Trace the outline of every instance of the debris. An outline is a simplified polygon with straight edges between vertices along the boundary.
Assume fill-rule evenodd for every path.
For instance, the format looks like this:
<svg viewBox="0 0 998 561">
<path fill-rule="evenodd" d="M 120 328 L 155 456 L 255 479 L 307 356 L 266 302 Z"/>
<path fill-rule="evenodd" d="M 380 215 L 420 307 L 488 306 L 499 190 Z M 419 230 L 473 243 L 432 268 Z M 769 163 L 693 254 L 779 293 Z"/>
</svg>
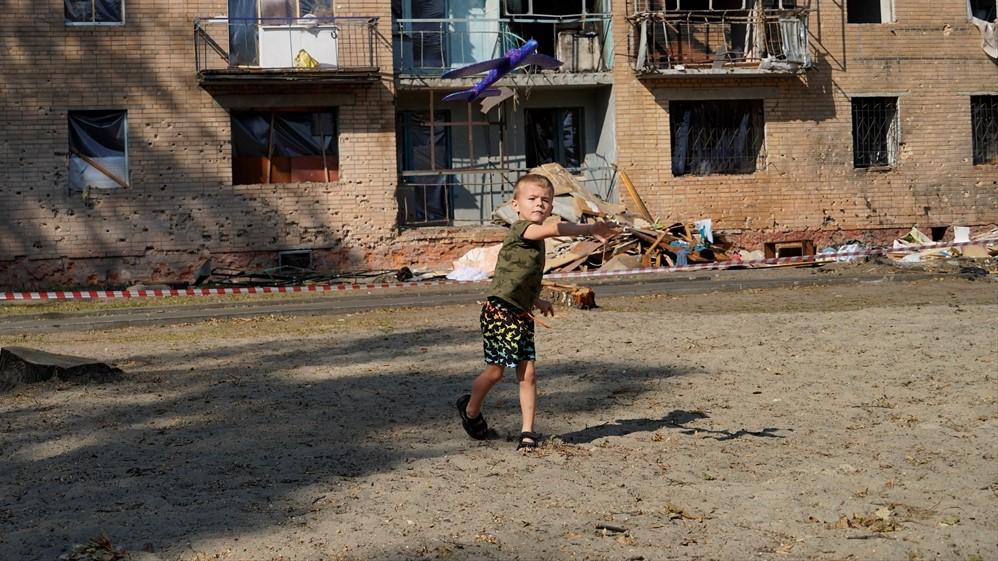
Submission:
<svg viewBox="0 0 998 561">
<path fill-rule="evenodd" d="M 592 309 L 597 307 L 595 300 L 595 294 L 592 289 L 574 285 L 560 284 L 544 281 L 542 285 L 541 297 L 550 301 L 574 308 L 583 309 Z"/>
<path fill-rule="evenodd" d="M 76 545 L 70 553 L 58 557 L 62 561 L 125 561 L 131 558 L 129 554 L 125 549 L 120 549 L 115 547 L 108 536 L 103 531 L 99 537 L 90 541 L 86 544 Z"/>
<path fill-rule="evenodd" d="M 123 373 L 120 369 L 92 359 L 52 353 L 24 347 L 11 346 L 0 349 L 0 391 L 7 390 L 21 383 L 33 383 L 45 381 L 56 377 L 63 381 L 92 379 L 97 380 L 113 379 Z"/>
<path fill-rule="evenodd" d="M 621 181 L 628 193 L 637 208 L 639 216 L 650 223 L 655 222 L 633 184 L 625 172 L 621 171 L 620 176 Z"/>
<path fill-rule="evenodd" d="M 595 526 L 596 529 L 614 533 L 623 533 L 628 532 L 626 528 L 618 526 L 605 523 L 597 523 Z"/>
</svg>

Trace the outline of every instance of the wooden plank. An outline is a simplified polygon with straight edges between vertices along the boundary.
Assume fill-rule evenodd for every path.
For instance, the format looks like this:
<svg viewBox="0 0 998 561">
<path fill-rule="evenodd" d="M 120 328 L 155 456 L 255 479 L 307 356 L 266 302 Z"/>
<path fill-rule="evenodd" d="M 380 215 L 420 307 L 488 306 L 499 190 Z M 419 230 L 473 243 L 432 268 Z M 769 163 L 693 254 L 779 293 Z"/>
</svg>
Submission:
<svg viewBox="0 0 998 561">
<path fill-rule="evenodd" d="M 624 185 L 630 197 L 637 208 L 639 216 L 640 216 L 651 224 L 655 222 L 640 196 L 637 190 L 624 171 L 620 171 L 620 175 L 621 181 Z"/>
<path fill-rule="evenodd" d="M 130 188 L 127 183 L 105 167 L 91 158 L 83 154 L 76 149 L 71 147 L 69 151 L 78 157 L 124 188 Z"/>
</svg>

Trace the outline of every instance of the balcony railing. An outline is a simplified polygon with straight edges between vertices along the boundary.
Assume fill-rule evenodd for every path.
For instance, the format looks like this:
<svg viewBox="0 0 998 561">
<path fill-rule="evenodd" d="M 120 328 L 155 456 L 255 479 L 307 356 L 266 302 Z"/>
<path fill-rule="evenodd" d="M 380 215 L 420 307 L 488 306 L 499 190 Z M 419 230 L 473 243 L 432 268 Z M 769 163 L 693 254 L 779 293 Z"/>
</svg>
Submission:
<svg viewBox="0 0 998 561">
<path fill-rule="evenodd" d="M 526 168 L 429 171 L 425 172 L 411 171 L 403 172 L 398 187 L 398 199 L 400 207 L 400 225 L 404 227 L 443 226 L 469 226 L 489 224 L 493 222 L 493 212 L 510 200 L 516 179 L 526 173 Z M 612 167 L 584 167 L 578 171 L 582 187 L 606 201 L 615 197 L 616 170 Z"/>
<path fill-rule="evenodd" d="M 327 81 L 350 80 L 373 80 L 378 78 L 377 39 L 378 17 L 324 17 L 308 16 L 299 18 L 200 18 L 195 20 L 195 51 L 197 75 L 201 83 L 222 81 L 301 80 Z"/>
<path fill-rule="evenodd" d="M 635 40 L 631 46 L 631 58 L 636 72 L 643 75 L 724 74 L 740 73 L 757 74 L 797 74 L 806 71 L 812 63 L 808 45 L 807 8 L 800 1 L 772 0 L 756 3 L 752 8 L 727 10 L 680 10 L 669 7 L 675 5 L 682 7 L 684 0 L 635 0 L 628 19 L 635 31 Z"/>
<path fill-rule="evenodd" d="M 502 56 L 506 51 L 523 43 L 525 39 L 512 32 L 511 25 L 518 25 L 518 21 L 505 19 L 396 19 L 393 41 L 396 73 L 427 76 L 439 75 L 452 69 Z M 603 50 L 609 48 L 609 17 L 590 16 L 586 21 L 558 19 L 541 26 L 534 24 L 533 28 L 540 32 L 539 27 L 544 27 L 544 37 L 533 37 L 550 46 L 551 52 L 544 52 L 566 63 L 559 72 L 601 72 L 609 69 L 612 56 Z"/>
</svg>

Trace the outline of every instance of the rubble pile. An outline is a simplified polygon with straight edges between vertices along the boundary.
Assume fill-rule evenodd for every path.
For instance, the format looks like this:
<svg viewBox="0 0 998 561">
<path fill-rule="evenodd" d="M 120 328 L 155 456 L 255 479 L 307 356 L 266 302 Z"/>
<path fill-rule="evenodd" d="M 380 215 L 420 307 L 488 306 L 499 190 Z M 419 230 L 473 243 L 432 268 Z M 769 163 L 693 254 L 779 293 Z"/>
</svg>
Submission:
<svg viewBox="0 0 998 561">
<path fill-rule="evenodd" d="M 600 220 L 611 220 L 623 226 L 623 232 L 604 242 L 593 238 L 550 238 L 545 240 L 547 251 L 545 273 L 583 271 L 598 269 L 613 270 L 694 264 L 729 260 L 730 245 L 713 234 L 710 219 L 689 223 L 677 223 L 665 226 L 653 222 L 626 177 L 622 177 L 644 217 L 628 214 L 623 204 L 606 202 L 585 190 L 567 170 L 558 164 L 549 163 L 529 171 L 549 178 L 556 189 L 552 215 L 548 220 L 584 223 Z M 494 216 L 498 222 L 512 225 L 518 218 L 511 205 L 507 204 L 496 211 Z M 489 274 L 494 266 L 494 259 L 476 264 Z M 486 248 L 483 253 L 490 255 L 498 249 Z"/>
</svg>

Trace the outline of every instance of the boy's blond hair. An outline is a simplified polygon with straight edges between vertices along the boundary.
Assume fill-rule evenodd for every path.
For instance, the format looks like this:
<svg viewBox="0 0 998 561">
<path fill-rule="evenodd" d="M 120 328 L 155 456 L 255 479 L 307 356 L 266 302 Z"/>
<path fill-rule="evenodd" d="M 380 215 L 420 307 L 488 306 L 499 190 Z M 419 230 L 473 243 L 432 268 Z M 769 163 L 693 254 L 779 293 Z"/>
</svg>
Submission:
<svg viewBox="0 0 998 561">
<path fill-rule="evenodd" d="M 512 196 L 515 199 L 519 194 L 521 185 L 529 183 L 540 186 L 550 190 L 554 194 L 554 187 L 551 181 L 545 176 L 538 174 L 529 174 L 529 173 L 520 177 L 515 184 Z"/>
</svg>

